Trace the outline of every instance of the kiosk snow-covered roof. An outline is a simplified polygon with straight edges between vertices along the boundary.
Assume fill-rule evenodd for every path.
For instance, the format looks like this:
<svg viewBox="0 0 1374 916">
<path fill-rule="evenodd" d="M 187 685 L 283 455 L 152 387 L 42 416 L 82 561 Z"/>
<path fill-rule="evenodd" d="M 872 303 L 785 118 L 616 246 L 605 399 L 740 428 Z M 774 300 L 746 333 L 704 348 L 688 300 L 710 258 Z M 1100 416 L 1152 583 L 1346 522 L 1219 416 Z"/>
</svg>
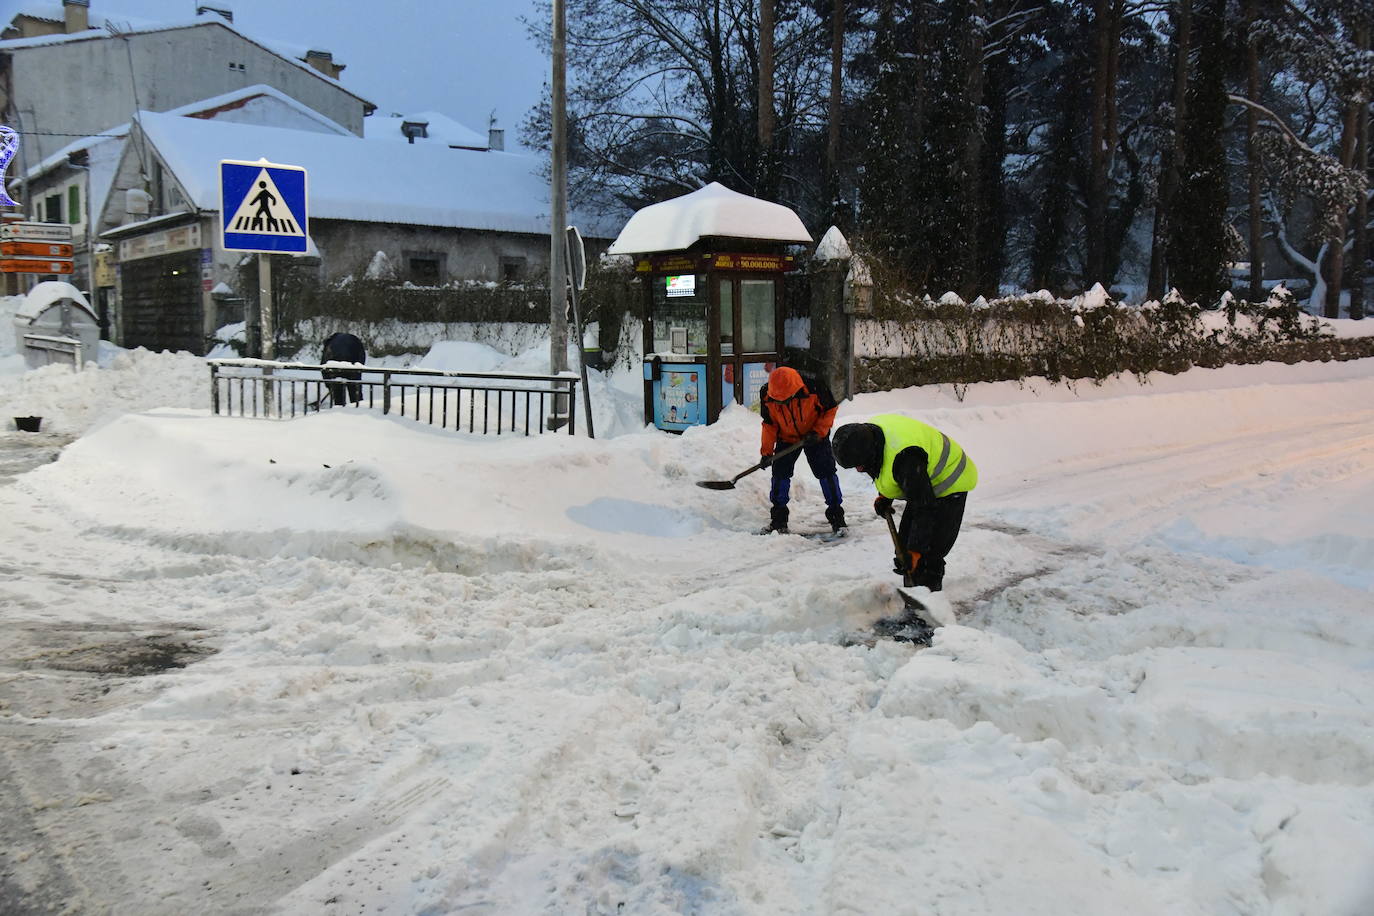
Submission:
<svg viewBox="0 0 1374 916">
<path fill-rule="evenodd" d="M 685 250 L 704 237 L 722 237 L 759 240 L 777 243 L 810 243 L 812 238 L 795 212 L 788 207 L 735 192 L 713 181 L 703 188 L 680 197 L 643 208 L 633 215 L 608 250 L 608 254 L 634 254 Z"/>
</svg>

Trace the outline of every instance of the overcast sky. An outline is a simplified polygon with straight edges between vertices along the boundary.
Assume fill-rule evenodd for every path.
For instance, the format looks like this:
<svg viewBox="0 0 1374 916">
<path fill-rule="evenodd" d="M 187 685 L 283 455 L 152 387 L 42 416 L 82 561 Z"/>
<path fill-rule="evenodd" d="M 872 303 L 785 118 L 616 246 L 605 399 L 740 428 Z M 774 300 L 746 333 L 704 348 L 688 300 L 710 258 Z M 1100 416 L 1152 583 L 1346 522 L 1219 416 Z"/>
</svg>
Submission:
<svg viewBox="0 0 1374 916">
<path fill-rule="evenodd" d="M 482 133 L 494 111 L 498 126 L 506 129 L 508 148 L 516 144 L 517 129 L 549 80 L 550 61 L 529 38 L 519 17 L 541 15 L 533 0 L 393 0 L 382 2 L 342 0 L 198 0 L 203 4 L 233 9 L 235 25 L 250 37 L 327 50 L 346 67 L 340 83 L 377 105 L 377 114 L 439 111 Z M 182 20 L 194 17 L 197 0 L 91 0 L 91 13 L 119 20 L 120 14 L 139 19 Z"/>
</svg>

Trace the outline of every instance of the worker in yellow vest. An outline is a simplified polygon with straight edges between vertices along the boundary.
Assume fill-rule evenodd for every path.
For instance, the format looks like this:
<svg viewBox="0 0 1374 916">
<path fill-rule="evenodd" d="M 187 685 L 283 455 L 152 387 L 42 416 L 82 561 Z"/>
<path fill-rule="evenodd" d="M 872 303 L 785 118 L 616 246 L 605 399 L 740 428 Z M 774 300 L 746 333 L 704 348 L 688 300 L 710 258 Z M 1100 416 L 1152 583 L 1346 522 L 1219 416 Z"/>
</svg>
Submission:
<svg viewBox="0 0 1374 916">
<path fill-rule="evenodd" d="M 926 423 L 899 414 L 880 414 L 866 422 L 841 425 L 833 434 L 833 450 L 839 466 L 857 469 L 873 478 L 879 495 L 874 504 L 876 514 L 885 518 L 892 516 L 894 499 L 907 502 L 897 532 L 907 555 L 894 558 L 894 572 L 912 577 L 914 585 L 941 591 L 945 568 L 945 559 L 958 537 L 968 493 L 977 485 L 977 470 L 972 460 L 956 442 Z"/>
</svg>

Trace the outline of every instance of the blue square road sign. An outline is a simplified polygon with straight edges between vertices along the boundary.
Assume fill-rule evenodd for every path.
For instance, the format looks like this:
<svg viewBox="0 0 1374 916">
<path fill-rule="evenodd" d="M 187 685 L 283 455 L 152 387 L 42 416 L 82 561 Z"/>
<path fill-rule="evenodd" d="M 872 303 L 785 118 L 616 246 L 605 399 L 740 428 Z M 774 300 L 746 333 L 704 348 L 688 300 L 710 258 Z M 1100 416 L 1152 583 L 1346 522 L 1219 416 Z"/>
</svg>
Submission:
<svg viewBox="0 0 1374 916">
<path fill-rule="evenodd" d="M 227 250 L 262 252 L 304 253 L 308 247 L 307 174 L 303 167 L 270 163 L 264 159 L 256 162 L 225 160 L 220 162 L 222 245 Z"/>
</svg>

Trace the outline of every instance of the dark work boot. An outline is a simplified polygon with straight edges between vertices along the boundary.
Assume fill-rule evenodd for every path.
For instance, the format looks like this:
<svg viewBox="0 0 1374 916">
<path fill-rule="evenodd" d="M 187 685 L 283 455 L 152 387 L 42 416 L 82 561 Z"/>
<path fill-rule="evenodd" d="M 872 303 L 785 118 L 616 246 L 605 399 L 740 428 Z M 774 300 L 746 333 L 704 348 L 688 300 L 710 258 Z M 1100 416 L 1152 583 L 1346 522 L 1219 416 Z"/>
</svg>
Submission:
<svg viewBox="0 0 1374 916">
<path fill-rule="evenodd" d="M 780 533 L 788 533 L 789 509 L 786 505 L 772 505 L 770 513 L 770 523 L 764 531 Z"/>
<path fill-rule="evenodd" d="M 840 505 L 832 505 L 827 507 L 825 514 L 826 519 L 831 524 L 833 532 L 837 532 L 846 527 L 844 508 Z"/>
</svg>

